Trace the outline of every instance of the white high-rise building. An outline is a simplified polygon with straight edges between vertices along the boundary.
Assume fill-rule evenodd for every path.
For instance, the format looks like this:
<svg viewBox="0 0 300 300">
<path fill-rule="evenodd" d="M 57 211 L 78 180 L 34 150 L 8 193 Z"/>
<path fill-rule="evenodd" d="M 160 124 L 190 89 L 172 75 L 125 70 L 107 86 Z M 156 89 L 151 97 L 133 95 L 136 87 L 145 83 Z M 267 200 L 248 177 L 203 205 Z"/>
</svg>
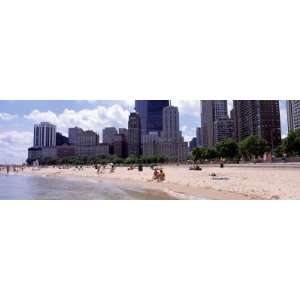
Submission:
<svg viewBox="0 0 300 300">
<path fill-rule="evenodd" d="M 158 132 L 154 132 L 142 136 L 142 150 L 143 156 L 147 157 L 148 156 L 153 156 L 157 155 L 157 153 L 158 145 L 160 141 L 160 137 L 158 136 Z"/>
<path fill-rule="evenodd" d="M 168 106 L 163 109 L 163 128 L 160 137 L 156 134 L 150 132 L 148 135 L 143 136 L 142 143 L 144 156 L 150 156 L 154 155 L 164 156 L 171 161 L 184 161 L 187 159 L 188 151 L 188 143 L 184 142 L 181 131 L 179 129 L 179 115 L 178 108 L 173 106 Z"/>
<path fill-rule="evenodd" d="M 56 147 L 56 126 L 47 122 L 42 122 L 39 124 L 35 124 L 34 127 L 34 138 L 33 143 L 34 147 L 48 148 L 52 147 Z"/>
<path fill-rule="evenodd" d="M 288 127 L 289 131 L 297 129 L 300 129 L 300 100 L 290 100 L 288 101 L 287 102 L 287 111 L 288 123 Z"/>
<path fill-rule="evenodd" d="M 179 141 L 181 138 L 181 133 L 179 129 L 179 112 L 177 107 L 172 106 L 168 106 L 163 109 L 163 123 L 162 138 L 165 142 L 174 141 Z"/>
</svg>

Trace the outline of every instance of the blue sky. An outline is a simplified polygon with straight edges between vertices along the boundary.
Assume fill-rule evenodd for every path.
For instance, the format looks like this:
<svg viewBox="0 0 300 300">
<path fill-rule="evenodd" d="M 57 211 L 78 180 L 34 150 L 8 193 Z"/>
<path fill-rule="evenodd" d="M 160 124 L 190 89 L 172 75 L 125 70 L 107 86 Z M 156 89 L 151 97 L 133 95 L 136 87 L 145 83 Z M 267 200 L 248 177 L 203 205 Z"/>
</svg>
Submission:
<svg viewBox="0 0 300 300">
<path fill-rule="evenodd" d="M 84 129 L 91 129 L 101 134 L 103 128 L 108 126 L 123 127 L 127 127 L 127 124 L 129 112 L 133 110 L 134 100 L 114 101 L 21 101 L 8 101 L 0 100 L 0 163 L 19 163 L 25 161 L 27 154 L 27 148 L 32 145 L 33 133 L 33 125 L 42 121 L 48 121 L 57 125 L 57 130 L 67 135 L 68 127 L 78 126 Z M 178 106 L 180 114 L 180 126 L 186 141 L 189 141 L 195 134 L 195 128 L 200 126 L 200 105 L 199 101 L 172 101 L 172 105 Z M 280 104 L 281 108 L 282 132 L 284 137 L 287 133 L 287 128 L 285 102 L 281 100 Z M 229 101 L 229 110 L 233 103 Z"/>
</svg>

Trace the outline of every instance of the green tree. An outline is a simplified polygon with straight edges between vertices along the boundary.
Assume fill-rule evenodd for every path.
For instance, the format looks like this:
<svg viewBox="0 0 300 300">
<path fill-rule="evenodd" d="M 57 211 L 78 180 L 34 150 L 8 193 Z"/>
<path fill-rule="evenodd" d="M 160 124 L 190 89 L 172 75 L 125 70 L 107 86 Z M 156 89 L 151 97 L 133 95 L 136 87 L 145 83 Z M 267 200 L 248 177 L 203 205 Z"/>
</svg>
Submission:
<svg viewBox="0 0 300 300">
<path fill-rule="evenodd" d="M 232 159 L 238 156 L 239 152 L 239 147 L 237 143 L 231 139 L 227 139 L 220 142 L 216 145 L 216 149 L 219 156 L 220 157 L 231 159 Z"/>
<path fill-rule="evenodd" d="M 281 143 L 275 150 L 275 156 L 278 157 L 283 157 L 284 154 L 287 153 L 287 139 L 283 139 Z"/>
<path fill-rule="evenodd" d="M 215 148 L 207 148 L 206 157 L 207 158 L 205 159 L 212 160 L 218 157 L 218 154 Z"/>
<path fill-rule="evenodd" d="M 133 164 L 137 163 L 137 158 L 133 156 L 130 156 L 125 159 L 125 164 Z"/>
<path fill-rule="evenodd" d="M 161 164 L 166 163 L 168 160 L 168 158 L 164 156 L 160 156 L 157 158 L 157 162 Z"/>
<path fill-rule="evenodd" d="M 193 149 L 192 153 L 194 158 L 194 162 L 206 160 L 206 159 L 209 160 L 215 159 L 218 155 L 216 150 L 214 148 L 210 148 L 202 147 L 201 148 L 197 148 Z"/>
<path fill-rule="evenodd" d="M 256 160 L 258 157 L 262 157 L 264 153 L 270 150 L 270 149 L 265 140 L 255 135 L 252 135 L 240 142 L 240 149 L 242 156 L 244 156 L 246 159 L 250 159 L 254 156 Z"/>
<path fill-rule="evenodd" d="M 26 162 L 28 165 L 32 165 L 32 164 L 34 161 L 34 159 L 31 159 L 27 158 Z"/>
<path fill-rule="evenodd" d="M 207 148 L 203 147 L 199 148 L 194 148 L 192 152 L 194 162 L 205 160 L 207 157 Z"/>
<path fill-rule="evenodd" d="M 291 155 L 300 155 L 300 129 L 297 129 L 293 131 L 290 131 L 287 138 L 286 137 L 285 148 L 286 152 Z"/>
</svg>

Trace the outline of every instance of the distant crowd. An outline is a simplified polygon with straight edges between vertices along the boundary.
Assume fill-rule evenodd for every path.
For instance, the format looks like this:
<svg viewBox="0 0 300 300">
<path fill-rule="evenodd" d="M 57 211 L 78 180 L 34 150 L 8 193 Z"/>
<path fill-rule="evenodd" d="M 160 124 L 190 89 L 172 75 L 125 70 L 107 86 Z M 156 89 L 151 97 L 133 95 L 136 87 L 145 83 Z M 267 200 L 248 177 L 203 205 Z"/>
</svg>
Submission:
<svg viewBox="0 0 300 300">
<path fill-rule="evenodd" d="M 24 171 L 25 165 L 19 166 L 13 166 L 8 165 L 0 167 L 0 173 L 2 172 L 6 172 L 4 173 L 9 174 L 11 172 L 15 173 L 22 172 Z"/>
</svg>

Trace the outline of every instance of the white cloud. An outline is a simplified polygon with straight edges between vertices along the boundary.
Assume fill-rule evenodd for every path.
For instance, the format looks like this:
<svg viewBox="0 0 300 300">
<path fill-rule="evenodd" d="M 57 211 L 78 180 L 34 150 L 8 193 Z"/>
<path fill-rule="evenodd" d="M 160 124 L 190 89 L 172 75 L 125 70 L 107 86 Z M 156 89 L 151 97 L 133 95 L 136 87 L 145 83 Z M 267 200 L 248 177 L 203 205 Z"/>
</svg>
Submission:
<svg viewBox="0 0 300 300">
<path fill-rule="evenodd" d="M 33 133 L 26 131 L 1 131 L 0 134 L 0 164 L 9 163 L 22 163 L 26 161 L 27 155 L 27 149 L 32 145 Z"/>
<path fill-rule="evenodd" d="M 196 129 L 190 126 L 182 125 L 184 126 L 181 126 L 182 135 L 184 136 L 184 140 L 187 142 L 191 141 L 194 136 L 195 138 L 196 134 Z"/>
<path fill-rule="evenodd" d="M 173 106 L 177 106 L 179 110 L 180 115 L 189 115 L 191 116 L 200 118 L 200 101 L 198 100 L 172 100 L 172 102 L 171 102 Z"/>
<path fill-rule="evenodd" d="M 123 100 L 122 102 L 122 106 L 131 111 L 134 109 L 135 104 L 135 100 Z"/>
<path fill-rule="evenodd" d="M 233 101 L 231 100 L 229 100 L 227 101 L 228 105 L 228 112 L 230 115 L 230 112 L 233 108 Z"/>
<path fill-rule="evenodd" d="M 70 109 L 66 109 L 61 113 L 55 113 L 51 111 L 43 112 L 37 110 L 33 110 L 30 114 L 23 116 L 27 119 L 37 122 L 47 121 L 52 123 L 56 125 L 58 131 L 61 131 L 66 134 L 68 129 L 69 128 L 77 126 L 82 128 L 86 130 L 88 129 L 93 130 L 97 132 L 101 132 L 104 127 L 114 126 L 118 128 L 119 127 L 127 127 L 129 113 L 129 110 L 118 104 L 113 105 L 108 107 L 102 106 L 98 106 L 92 109 L 84 109 L 79 111 L 75 111 Z"/>
<path fill-rule="evenodd" d="M 282 138 L 285 138 L 286 137 L 288 133 L 287 116 L 287 111 L 285 106 L 285 102 L 283 102 L 280 106 L 280 112 L 281 124 L 282 134 Z"/>
<path fill-rule="evenodd" d="M 0 113 L 0 120 L 9 121 L 14 119 L 17 118 L 17 115 L 15 115 L 7 113 Z"/>
</svg>

